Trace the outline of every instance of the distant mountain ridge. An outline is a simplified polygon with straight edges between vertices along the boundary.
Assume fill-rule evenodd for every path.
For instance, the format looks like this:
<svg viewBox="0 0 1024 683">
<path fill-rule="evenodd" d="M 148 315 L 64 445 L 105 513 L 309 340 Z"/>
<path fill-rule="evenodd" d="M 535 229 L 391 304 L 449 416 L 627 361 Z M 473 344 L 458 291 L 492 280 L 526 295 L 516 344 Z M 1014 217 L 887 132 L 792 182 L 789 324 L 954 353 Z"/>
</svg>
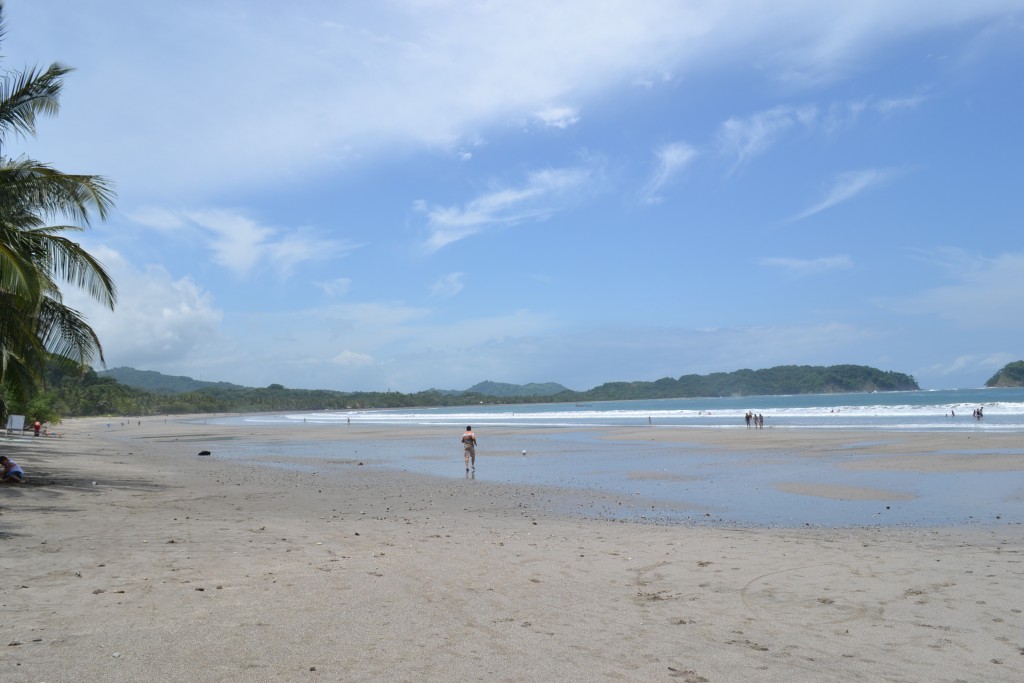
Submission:
<svg viewBox="0 0 1024 683">
<path fill-rule="evenodd" d="M 743 369 L 727 373 L 721 372 L 704 375 L 689 374 L 676 378 L 668 377 L 653 381 L 609 382 L 585 391 L 573 391 L 557 383 L 531 383 L 522 385 L 486 380 L 462 391 L 430 389 L 427 393 L 449 397 L 468 395 L 484 396 L 502 400 L 520 398 L 541 401 L 620 400 L 699 397 L 918 390 L 919 386 L 913 376 L 891 371 L 884 371 L 867 366 L 845 364 L 829 366 L 779 366 L 757 370 Z M 178 394 L 206 389 L 249 390 L 254 389 L 226 382 L 206 382 L 183 376 L 168 376 L 158 372 L 122 367 L 96 373 L 97 375 L 111 377 L 124 385 L 159 394 Z M 1008 365 L 988 382 L 1005 382 L 997 386 L 1021 386 L 1024 382 L 1024 361 Z"/>
<path fill-rule="evenodd" d="M 175 394 L 196 391 L 206 388 L 235 389 L 246 389 L 247 387 L 226 382 L 211 382 L 198 380 L 185 376 L 175 376 L 165 375 L 156 371 L 139 370 L 128 367 L 120 367 L 96 372 L 97 376 L 110 377 L 122 384 L 154 393 L 167 394 Z"/>
<path fill-rule="evenodd" d="M 289 410 L 349 410 L 503 404 L 604 401 L 673 398 L 780 395 L 919 390 L 916 380 L 910 375 L 858 365 L 814 366 L 784 366 L 762 369 L 664 378 L 653 381 L 612 382 L 584 391 L 571 391 L 556 383 L 517 385 L 486 381 L 462 391 L 429 390 L 406 394 L 395 391 L 351 391 L 291 389 L 276 383 L 258 389 L 225 382 L 209 382 L 122 367 L 99 373 L 90 368 L 85 374 L 58 364 L 49 369 L 54 402 L 65 416 L 185 414 L 190 413 L 244 413 Z"/>
<path fill-rule="evenodd" d="M 249 389 L 253 388 L 226 382 L 213 382 L 197 380 L 186 376 L 169 376 L 156 371 L 139 370 L 128 367 L 120 367 L 96 372 L 97 376 L 110 377 L 125 385 L 154 393 L 171 394 L 185 393 L 209 388 L 228 389 Z M 501 398 L 516 397 L 545 397 L 570 390 L 557 383 L 530 383 L 522 385 L 489 381 L 483 381 L 465 390 L 437 390 L 444 395 L 477 394 Z"/>
</svg>

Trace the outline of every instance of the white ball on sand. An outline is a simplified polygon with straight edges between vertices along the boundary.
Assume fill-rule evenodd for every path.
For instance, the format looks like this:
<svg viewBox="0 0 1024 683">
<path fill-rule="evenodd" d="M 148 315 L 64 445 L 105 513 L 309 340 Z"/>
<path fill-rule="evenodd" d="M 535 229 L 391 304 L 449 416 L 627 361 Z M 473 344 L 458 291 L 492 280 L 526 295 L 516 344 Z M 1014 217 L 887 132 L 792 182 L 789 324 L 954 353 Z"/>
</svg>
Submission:
<svg viewBox="0 0 1024 683">
<path fill-rule="evenodd" d="M 525 456 L 527 452 L 526 452 L 525 448 L 523 451 L 522 449 L 522 455 L 524 455 Z"/>
</svg>

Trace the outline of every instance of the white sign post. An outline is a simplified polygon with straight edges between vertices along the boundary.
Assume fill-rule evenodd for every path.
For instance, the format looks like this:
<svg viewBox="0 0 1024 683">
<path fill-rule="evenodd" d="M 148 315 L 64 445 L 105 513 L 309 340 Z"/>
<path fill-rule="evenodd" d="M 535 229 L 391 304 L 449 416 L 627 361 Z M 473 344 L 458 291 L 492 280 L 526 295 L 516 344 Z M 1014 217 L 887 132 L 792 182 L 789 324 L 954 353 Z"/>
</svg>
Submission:
<svg viewBox="0 0 1024 683">
<path fill-rule="evenodd" d="M 6 428 L 8 435 L 13 431 L 20 435 L 23 434 L 25 419 L 25 415 L 9 415 L 8 418 Z"/>
</svg>

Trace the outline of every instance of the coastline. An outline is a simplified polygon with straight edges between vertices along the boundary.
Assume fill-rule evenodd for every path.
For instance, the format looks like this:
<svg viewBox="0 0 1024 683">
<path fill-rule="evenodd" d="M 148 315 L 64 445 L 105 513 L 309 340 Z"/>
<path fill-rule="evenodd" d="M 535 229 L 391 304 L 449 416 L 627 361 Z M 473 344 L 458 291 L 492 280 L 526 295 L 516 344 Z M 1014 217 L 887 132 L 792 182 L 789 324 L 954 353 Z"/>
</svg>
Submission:
<svg viewBox="0 0 1024 683">
<path fill-rule="evenodd" d="M 2 681 L 466 680 L 1019 680 L 1024 674 L 1024 532 L 1021 525 L 996 522 L 972 527 L 740 528 L 645 524 L 588 518 L 584 508 L 600 495 L 580 494 L 572 515 L 563 489 L 431 476 L 373 465 L 368 458 L 310 459 L 309 469 L 284 468 L 196 455 L 205 445 L 258 439 L 272 456 L 275 442 L 339 439 L 326 430 L 206 426 L 170 418 L 109 430 L 102 419 L 70 420 L 58 430 L 63 437 L 4 439 L 0 446 L 27 469 L 29 484 L 0 488 L 0 533 L 4 560 Z M 608 444 L 680 440 L 735 454 L 781 451 L 805 457 L 851 446 L 877 455 L 878 466 L 958 472 L 972 464 L 956 451 L 985 454 L 973 464 L 1003 473 L 1024 470 L 1019 446 L 1003 435 L 879 435 L 762 431 L 756 440 L 734 433 L 620 429 L 601 433 Z M 358 441 L 451 439 L 450 429 L 358 427 L 345 437 Z M 639 465 L 635 480 L 662 476 Z"/>
</svg>

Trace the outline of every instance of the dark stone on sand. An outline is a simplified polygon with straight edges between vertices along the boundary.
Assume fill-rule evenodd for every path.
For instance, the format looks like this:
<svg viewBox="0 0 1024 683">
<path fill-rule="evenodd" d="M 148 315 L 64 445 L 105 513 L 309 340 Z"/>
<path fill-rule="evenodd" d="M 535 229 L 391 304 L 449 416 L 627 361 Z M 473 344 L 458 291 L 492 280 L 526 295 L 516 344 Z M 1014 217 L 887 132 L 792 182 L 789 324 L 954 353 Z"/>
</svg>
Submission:
<svg viewBox="0 0 1024 683">
<path fill-rule="evenodd" d="M 211 452 L 207 450 L 203 450 L 198 453 L 199 456 L 210 456 Z"/>
</svg>

